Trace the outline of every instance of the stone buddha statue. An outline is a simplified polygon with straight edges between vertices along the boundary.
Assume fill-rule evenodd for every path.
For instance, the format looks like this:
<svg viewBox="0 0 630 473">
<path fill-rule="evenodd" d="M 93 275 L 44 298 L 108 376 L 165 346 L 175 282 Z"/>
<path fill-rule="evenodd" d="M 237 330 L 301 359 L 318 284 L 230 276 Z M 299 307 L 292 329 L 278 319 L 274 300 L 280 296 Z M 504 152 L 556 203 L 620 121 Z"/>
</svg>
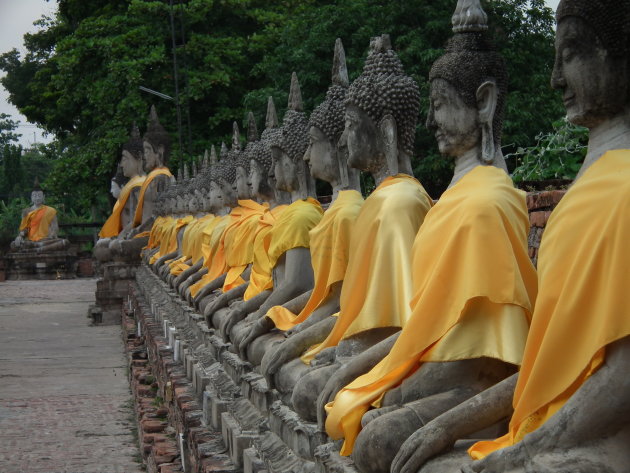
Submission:
<svg viewBox="0 0 630 473">
<path fill-rule="evenodd" d="M 152 105 L 147 130 L 143 137 L 144 167 L 147 177 L 140 191 L 138 205 L 133 220 L 133 235 L 149 230 L 153 222 L 153 203 L 160 191 L 168 187 L 172 176 L 167 166 L 170 153 L 171 138 L 159 121 L 155 107 Z"/>
<path fill-rule="evenodd" d="M 455 172 L 450 187 L 427 215 L 415 239 L 413 249 L 412 296 L 408 301 L 410 313 L 401 331 L 361 354 L 332 376 L 318 401 L 318 413 L 322 419 L 327 411 L 326 430 L 332 438 L 344 438 L 343 455 L 351 454 L 360 472 L 388 471 L 396 454 L 405 440 L 428 421 L 510 376 L 521 362 L 536 290 L 535 271 L 528 257 L 527 240 L 529 225 L 525 194 L 515 189 L 506 171 L 500 147 L 507 78 L 505 65 L 487 37 L 487 18 L 478 1 L 460 0 L 453 21 L 455 34 L 446 47 L 446 53 L 434 63 L 430 75 L 430 105 L 427 127 L 434 132 L 442 155 L 455 161 Z"/>
<path fill-rule="evenodd" d="M 142 185 L 146 178 L 143 168 L 143 146 L 138 127 L 133 124 L 129 140 L 122 147 L 122 156 L 119 166 L 126 181 L 116 197 L 117 200 L 111 214 L 100 231 L 98 240 L 94 249 L 94 255 L 99 261 L 103 262 L 111 260 L 110 244 L 112 238 L 117 238 L 124 228 L 130 228 L 138 202 L 138 196 Z"/>
<path fill-rule="evenodd" d="M 276 188 L 290 193 L 292 203 L 283 212 L 274 224 L 269 251 L 269 257 L 273 271 L 274 289 L 258 310 L 250 315 L 248 320 L 238 324 L 230 334 L 231 328 L 244 314 L 232 314 L 223 328 L 224 334 L 229 334 L 235 349 L 251 330 L 251 325 L 266 313 L 269 308 L 286 302 L 313 287 L 313 276 L 309 249 L 310 241 L 309 232 L 321 219 L 323 212 L 320 205 L 313 197 L 315 193 L 314 181 L 303 158 L 307 145 L 308 120 L 302 109 L 302 99 L 297 75 L 293 72 L 287 112 L 283 119 L 281 134 L 275 135 L 275 140 L 271 145 L 271 152 L 274 164 L 272 177 L 276 180 Z M 262 352 L 249 359 L 254 362 L 257 357 L 259 363 Z M 246 345 L 242 345 L 242 350 L 247 350 Z"/>
<path fill-rule="evenodd" d="M 372 40 L 363 72 L 350 86 L 345 103 L 345 128 L 341 140 L 348 150 L 348 163 L 354 168 L 369 172 L 373 175 L 378 187 L 365 201 L 354 223 L 349 246 L 348 264 L 341 288 L 339 301 L 340 309 L 337 317 L 327 316 L 320 322 L 289 337 L 281 349 L 270 351 L 261 367 L 268 379 L 282 391 L 289 388 L 293 374 L 302 371 L 296 368 L 296 361 L 311 366 L 308 372 L 296 380 L 291 399 L 292 408 L 305 420 L 316 421 L 316 400 L 331 375 L 356 356 L 401 328 L 410 314 L 408 302 L 411 297 L 411 250 L 414 238 L 432 204 L 431 200 L 418 181 L 408 174 L 411 170 L 410 162 L 419 107 L 419 90 L 412 78 L 406 75 L 396 54 L 391 48 L 389 37 L 385 35 Z M 294 358 L 301 355 L 301 361 Z"/>
<path fill-rule="evenodd" d="M 624 209 L 630 199 L 629 176 L 630 123 L 629 118 L 630 29 L 630 1 L 611 1 L 562 0 L 557 9 L 556 58 L 551 82 L 553 87 L 562 92 L 569 122 L 589 128 L 588 153 L 578 177 L 550 218 L 540 250 L 538 265 L 539 290 L 520 372 L 436 418 L 414 433 L 404 445 L 393 465 L 393 472 L 436 472 L 451 471 L 495 473 L 502 472 L 550 471 L 626 472 L 630 463 L 630 451 L 627 447 L 630 436 L 630 383 L 626 375 L 630 351 L 630 331 L 624 281 L 629 260 L 623 237 L 629 231 Z M 497 440 L 477 443 L 466 452 L 467 444 L 460 440 L 504 417 L 511 417 L 508 433 Z"/>
<path fill-rule="evenodd" d="M 269 97 L 266 117 L 265 128 L 259 140 L 249 141 L 243 156 L 250 163 L 242 163 L 243 170 L 249 169 L 247 180 L 251 196 L 261 203 L 269 204 L 270 210 L 260 222 L 263 227 L 258 230 L 253 244 L 254 258 L 246 288 L 235 288 L 220 295 L 204 310 L 208 315 L 212 314 L 212 326 L 223 327 L 224 319 L 233 317 L 223 309 L 230 303 L 230 311 L 237 311 L 245 315 L 256 310 L 269 294 L 273 285 L 270 264 L 267 252 L 270 242 L 272 227 L 282 211 L 287 207 L 285 193 L 276 189 L 275 180 L 271 178 L 272 159 L 271 152 L 271 146 L 281 135 L 282 131 L 278 126 L 277 115 L 273 99 Z M 243 303 L 236 306 L 238 300 Z"/>
<path fill-rule="evenodd" d="M 56 251 L 61 251 L 67 248 L 69 244 L 67 240 L 58 238 L 58 232 L 57 211 L 52 207 L 44 205 L 44 193 L 40 186 L 38 178 L 36 178 L 31 196 L 31 206 L 22 211 L 22 219 L 19 228 L 19 234 L 11 244 L 11 250 L 18 252 L 29 252 L 40 253 Z"/>
<path fill-rule="evenodd" d="M 331 184 L 333 191 L 333 201 L 320 222 L 310 233 L 310 249 L 315 281 L 314 288 L 288 303 L 292 310 L 281 306 L 273 307 L 253 328 L 243 344 L 248 344 L 261 335 L 276 327 L 284 331 L 302 329 L 314 324 L 338 312 L 341 286 L 347 266 L 351 231 L 364 200 L 360 194 L 359 171 L 348 167 L 347 148 L 340 138 L 344 130 L 346 93 L 349 85 L 344 52 L 341 40 L 336 40 L 332 84 L 323 103 L 314 110 L 309 121 L 309 145 L 304 156 L 313 176 Z M 272 350 L 283 354 L 286 360 L 299 358 L 303 350 L 297 353 L 289 351 L 284 342 L 274 346 Z M 309 367 L 297 360 L 294 367 L 299 371 L 304 371 Z M 291 382 L 281 383 L 275 385 L 294 386 Z M 330 330 L 328 329 L 318 341 L 322 341 Z M 296 375 L 292 373 L 293 382 Z M 272 377 L 269 382 L 274 385 Z"/>
</svg>

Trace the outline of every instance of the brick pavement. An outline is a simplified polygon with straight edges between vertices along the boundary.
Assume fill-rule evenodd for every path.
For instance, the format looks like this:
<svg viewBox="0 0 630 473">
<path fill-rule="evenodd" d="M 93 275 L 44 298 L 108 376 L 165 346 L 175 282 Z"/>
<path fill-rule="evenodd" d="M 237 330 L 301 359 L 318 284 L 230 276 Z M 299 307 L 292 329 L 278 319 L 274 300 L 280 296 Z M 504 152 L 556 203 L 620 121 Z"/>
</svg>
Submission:
<svg viewBox="0 0 630 473">
<path fill-rule="evenodd" d="M 95 279 L 62 281 L 12 281 L 0 283 L 0 473 L 138 473 L 143 471 L 138 463 L 140 457 L 133 431 L 133 413 L 119 327 L 88 327 L 87 309 L 94 297 Z"/>
</svg>

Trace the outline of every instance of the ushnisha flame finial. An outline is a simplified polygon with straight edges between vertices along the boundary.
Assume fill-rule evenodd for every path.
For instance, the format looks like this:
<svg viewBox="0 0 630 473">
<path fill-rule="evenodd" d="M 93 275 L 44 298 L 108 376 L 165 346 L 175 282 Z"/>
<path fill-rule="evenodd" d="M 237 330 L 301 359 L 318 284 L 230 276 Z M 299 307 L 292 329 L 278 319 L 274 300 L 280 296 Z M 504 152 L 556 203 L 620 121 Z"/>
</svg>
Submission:
<svg viewBox="0 0 630 473">
<path fill-rule="evenodd" d="M 228 153 L 228 149 L 225 143 L 226 142 L 222 142 L 220 151 L 219 160 L 222 161 L 227 158 Z"/>
<path fill-rule="evenodd" d="M 258 140 L 258 131 L 255 118 L 253 112 L 250 111 L 248 114 L 247 137 L 247 143 L 251 143 Z"/>
<path fill-rule="evenodd" d="M 265 124 L 265 128 L 268 129 L 277 128 L 279 124 L 277 114 L 273 97 L 270 96 L 268 99 L 267 110 Z"/>
<path fill-rule="evenodd" d="M 215 146 L 213 145 L 212 144 L 211 148 L 209 165 L 212 167 L 218 163 L 218 157 Z"/>
<path fill-rule="evenodd" d="M 335 44 L 334 57 L 333 61 L 332 76 L 332 84 L 341 86 L 342 87 L 349 87 L 349 82 L 348 73 L 347 69 L 345 51 L 341 39 L 337 37 Z"/>
<path fill-rule="evenodd" d="M 288 109 L 293 110 L 299 112 L 303 112 L 303 104 L 300 87 L 297 75 L 294 71 L 291 77 L 291 83 L 288 102 Z"/>
<path fill-rule="evenodd" d="M 452 18 L 453 32 L 456 33 L 481 32 L 488 30 L 488 18 L 481 5 L 480 0 L 458 0 L 455 12 Z"/>
</svg>

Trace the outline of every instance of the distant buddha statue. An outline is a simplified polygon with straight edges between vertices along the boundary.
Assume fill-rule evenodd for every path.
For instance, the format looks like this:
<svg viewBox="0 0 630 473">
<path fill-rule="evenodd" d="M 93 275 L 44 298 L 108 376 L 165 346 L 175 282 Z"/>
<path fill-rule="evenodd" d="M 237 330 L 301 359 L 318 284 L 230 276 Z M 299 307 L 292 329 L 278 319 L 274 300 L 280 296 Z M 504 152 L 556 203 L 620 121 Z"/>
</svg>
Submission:
<svg viewBox="0 0 630 473">
<path fill-rule="evenodd" d="M 13 251 L 23 251 L 40 253 L 54 251 L 58 251 L 66 249 L 70 243 L 67 240 L 58 238 L 58 230 L 57 211 L 52 207 L 44 205 L 44 193 L 40 186 L 38 178 L 36 177 L 33 190 L 31 193 L 31 206 L 22 211 L 22 218 L 19 228 L 19 233 L 15 240 L 10 244 Z"/>
<path fill-rule="evenodd" d="M 172 175 L 167 167 L 170 153 L 171 138 L 159 121 L 155 107 L 152 105 L 147 130 L 143 137 L 144 167 L 147 176 L 139 192 L 138 203 L 132 222 L 134 235 L 150 229 L 154 218 L 153 213 L 153 203 L 160 191 L 168 187 Z"/>
<path fill-rule="evenodd" d="M 521 362 L 536 292 L 536 274 L 528 256 L 527 241 L 529 222 L 524 192 L 515 189 L 506 171 L 500 146 L 507 81 L 506 65 L 487 37 L 487 18 L 477 0 L 460 0 L 453 22 L 455 35 L 448 43 L 445 54 L 433 64 L 430 74 L 430 104 L 427 128 L 435 134 L 441 155 L 455 160 L 455 172 L 449 188 L 429 212 L 415 238 L 412 256 L 412 296 L 408 301 L 410 313 L 400 332 L 359 355 L 331 378 L 318 402 L 318 413 L 323 417 L 324 406 L 327 412 L 326 430 L 333 439 L 344 438 L 343 455 L 351 454 L 361 473 L 388 471 L 402 444 L 418 429 L 435 417 L 510 376 Z"/>
<path fill-rule="evenodd" d="M 316 401 L 330 377 L 351 359 L 402 328 L 410 315 L 409 302 L 411 295 L 411 252 L 414 238 L 433 202 L 419 182 L 411 176 L 410 158 L 412 154 L 420 101 L 418 86 L 404 71 L 397 55 L 391 48 L 389 36 L 373 38 L 362 74 L 350 85 L 345 103 L 345 129 L 341 139 L 342 145 L 347 146 L 349 166 L 371 173 L 378 187 L 364 202 L 354 223 L 350 241 L 347 267 L 341 288 L 338 317 L 329 315 L 320 322 L 289 337 L 281 349 L 270 351 L 261 368 L 269 378 L 276 375 L 279 383 L 284 377 L 283 370 L 294 370 L 293 362 L 285 362 L 301 354 L 301 363 L 311 364 L 311 370 L 296 381 L 291 400 L 294 409 L 305 420 L 316 421 Z"/>
<path fill-rule="evenodd" d="M 277 188 L 290 193 L 292 203 L 284 210 L 273 226 L 268 253 L 274 277 L 274 288 L 270 295 L 246 321 L 240 322 L 235 330 L 228 329 L 245 314 L 233 314 L 224 330 L 226 334 L 231 332 L 230 341 L 243 352 L 247 350 L 247 346 L 241 344 L 251 330 L 251 326 L 273 306 L 284 303 L 313 287 L 313 275 L 309 250 L 310 244 L 309 231 L 317 225 L 322 217 L 323 211 L 319 203 L 315 198 L 315 185 L 306 163 L 303 159 L 308 144 L 307 140 L 308 120 L 303 110 L 302 99 L 297 75 L 293 72 L 289 96 L 288 109 L 284 116 L 280 134 L 276 135 L 276 141 L 270 145 L 274 163 L 273 174 Z M 262 354 L 258 353 L 255 358 L 259 361 Z"/>
<path fill-rule="evenodd" d="M 103 262 L 111 260 L 111 253 L 109 248 L 112 238 L 116 238 L 124 228 L 130 226 L 137 206 L 139 191 L 146 178 L 143 168 L 143 152 L 142 139 L 135 123 L 132 128 L 130 138 L 122 147 L 122 156 L 119 167 L 126 182 L 118 191 L 116 197 L 116 202 L 111 213 L 99 233 L 100 238 L 95 245 L 94 254 L 99 261 Z M 116 191 L 114 184 L 115 179 L 112 179 L 112 190 Z"/>
<path fill-rule="evenodd" d="M 587 156 L 575 182 L 551 215 L 542 241 L 538 263 L 539 290 L 520 372 L 438 417 L 413 434 L 401 451 L 392 468 L 393 472 L 515 472 L 627 472 L 630 464 L 630 383 L 627 372 L 630 361 L 630 302 L 626 294 L 630 256 L 627 246 L 630 223 L 627 217 L 630 191 L 630 0 L 562 0 L 557 9 L 556 56 L 551 82 L 553 87 L 562 92 L 569 122 L 590 129 Z M 450 454 L 455 442 L 505 417 L 511 417 L 508 433 L 497 440 L 476 443 L 466 452 L 467 445 L 460 441 Z"/>
</svg>

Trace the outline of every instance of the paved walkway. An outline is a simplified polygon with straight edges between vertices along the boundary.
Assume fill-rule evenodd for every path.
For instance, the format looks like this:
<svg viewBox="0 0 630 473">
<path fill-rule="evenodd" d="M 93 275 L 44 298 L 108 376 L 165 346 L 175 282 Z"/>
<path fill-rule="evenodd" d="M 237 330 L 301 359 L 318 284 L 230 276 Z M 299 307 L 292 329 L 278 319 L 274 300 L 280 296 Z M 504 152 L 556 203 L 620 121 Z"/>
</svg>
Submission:
<svg viewBox="0 0 630 473">
<path fill-rule="evenodd" d="M 11 281 L 0 283 L 0 473 L 138 473 L 142 470 L 137 462 L 140 457 L 133 431 L 134 426 L 131 395 L 128 386 L 120 327 L 88 327 L 87 308 L 93 302 L 96 283 L 94 279 L 58 281 Z"/>
</svg>

